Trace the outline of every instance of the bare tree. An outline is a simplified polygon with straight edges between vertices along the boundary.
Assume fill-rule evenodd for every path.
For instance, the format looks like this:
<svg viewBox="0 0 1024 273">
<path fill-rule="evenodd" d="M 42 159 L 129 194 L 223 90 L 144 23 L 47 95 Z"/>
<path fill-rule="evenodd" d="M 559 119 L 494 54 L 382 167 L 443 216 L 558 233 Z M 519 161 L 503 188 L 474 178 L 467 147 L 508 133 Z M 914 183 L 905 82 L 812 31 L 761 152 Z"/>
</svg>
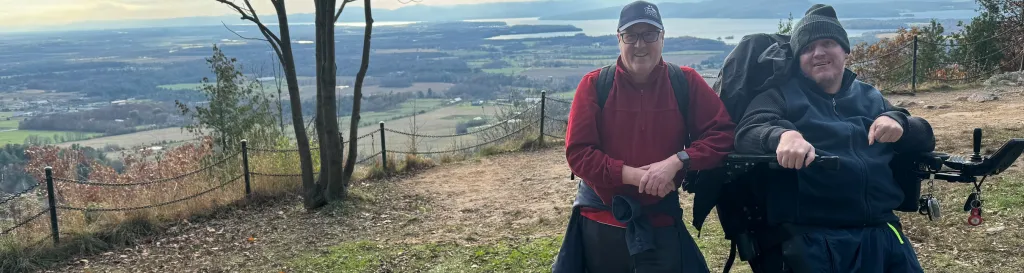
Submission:
<svg viewBox="0 0 1024 273">
<path fill-rule="evenodd" d="M 304 192 L 304 204 L 307 209 L 317 208 L 324 204 L 317 202 L 318 189 L 314 179 L 309 141 L 303 126 L 300 95 L 291 43 L 285 0 L 270 0 L 275 9 L 279 25 L 279 36 L 275 34 L 259 19 L 258 14 L 251 4 L 249 0 L 244 0 L 245 9 L 231 0 L 214 0 L 227 5 L 233 9 L 241 16 L 240 20 L 247 20 L 253 22 L 259 29 L 264 38 L 247 38 L 237 34 L 240 38 L 254 40 L 262 40 L 268 42 L 277 55 L 284 71 L 288 87 L 291 107 L 293 124 L 299 155 Z"/>
<path fill-rule="evenodd" d="M 316 47 L 317 109 L 317 131 L 320 142 L 321 171 L 318 183 L 320 191 L 324 193 L 324 201 L 329 202 L 342 199 L 347 191 L 348 177 L 343 175 L 342 162 L 343 151 L 337 116 L 337 100 L 336 96 L 337 84 L 337 70 L 335 50 L 335 40 L 334 25 L 339 18 L 346 4 L 356 0 L 342 0 L 341 7 L 335 11 L 337 0 L 314 0 L 315 6 Z M 353 153 L 354 149 L 348 152 Z"/>
<path fill-rule="evenodd" d="M 365 25 L 361 64 L 354 84 L 353 101 L 353 106 L 350 123 L 349 138 L 349 152 L 345 163 L 344 174 L 345 187 L 347 188 L 348 182 L 351 178 L 356 160 L 358 145 L 357 147 L 358 126 L 360 119 L 360 110 L 362 94 L 362 87 L 365 76 L 367 72 L 369 59 L 371 34 L 373 21 L 371 11 L 371 0 L 364 0 L 364 9 Z"/>
</svg>

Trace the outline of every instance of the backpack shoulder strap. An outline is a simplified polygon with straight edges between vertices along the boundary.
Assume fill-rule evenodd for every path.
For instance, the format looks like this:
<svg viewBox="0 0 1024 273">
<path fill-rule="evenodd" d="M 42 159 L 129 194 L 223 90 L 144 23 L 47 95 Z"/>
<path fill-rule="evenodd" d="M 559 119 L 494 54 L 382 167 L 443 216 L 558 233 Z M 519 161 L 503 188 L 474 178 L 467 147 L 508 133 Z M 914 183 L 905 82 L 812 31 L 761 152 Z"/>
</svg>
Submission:
<svg viewBox="0 0 1024 273">
<path fill-rule="evenodd" d="M 666 63 L 668 68 L 672 86 L 680 113 L 684 119 L 687 135 L 684 143 L 686 147 L 690 147 L 693 137 L 691 136 L 695 133 L 692 129 L 693 120 L 691 116 L 688 112 L 689 108 L 689 85 L 685 75 L 680 66 L 667 62 Z"/>
<path fill-rule="evenodd" d="M 608 97 L 614 82 L 615 68 L 613 65 L 605 65 L 601 70 L 598 78 L 597 87 L 597 93 L 598 105 L 603 108 Z"/>
<path fill-rule="evenodd" d="M 601 68 L 596 85 L 597 98 L 599 107 L 603 108 L 614 82 L 615 69 L 614 65 L 607 65 Z M 570 171 L 570 180 L 575 180 L 575 174 Z"/>
</svg>

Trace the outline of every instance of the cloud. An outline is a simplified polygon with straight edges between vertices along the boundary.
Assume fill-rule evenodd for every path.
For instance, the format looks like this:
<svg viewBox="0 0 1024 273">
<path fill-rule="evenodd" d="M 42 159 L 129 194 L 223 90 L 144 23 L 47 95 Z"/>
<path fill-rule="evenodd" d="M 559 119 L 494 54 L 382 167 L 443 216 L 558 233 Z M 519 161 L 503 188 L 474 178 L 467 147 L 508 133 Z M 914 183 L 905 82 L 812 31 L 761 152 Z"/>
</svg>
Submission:
<svg viewBox="0 0 1024 273">
<path fill-rule="evenodd" d="M 0 27 L 24 27 L 46 25 L 61 25 L 84 21 L 101 20 L 145 19 L 159 19 L 181 17 L 231 15 L 235 12 L 226 5 L 212 0 L 0 0 L 0 7 L 14 7 L 0 10 Z M 426 0 L 404 4 L 396 0 L 372 0 L 372 8 L 393 9 L 411 5 L 445 5 L 496 2 L 525 1 L 523 0 Z M 292 0 L 287 2 L 288 13 L 313 13 L 313 0 Z M 273 13 L 273 7 L 268 0 L 252 0 L 253 7 L 261 14 Z M 355 1 L 348 6 L 362 7 L 362 1 Z M 242 6 L 242 0 L 234 0 Z"/>
</svg>

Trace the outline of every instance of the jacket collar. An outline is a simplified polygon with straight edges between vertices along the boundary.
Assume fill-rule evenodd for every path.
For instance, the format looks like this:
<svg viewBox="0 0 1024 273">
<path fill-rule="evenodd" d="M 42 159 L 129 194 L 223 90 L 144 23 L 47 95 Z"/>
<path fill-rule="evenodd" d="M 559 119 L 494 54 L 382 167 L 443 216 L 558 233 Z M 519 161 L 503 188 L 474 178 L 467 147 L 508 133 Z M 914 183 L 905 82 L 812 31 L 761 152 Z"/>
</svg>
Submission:
<svg viewBox="0 0 1024 273">
<path fill-rule="evenodd" d="M 826 97 L 830 97 L 833 96 L 827 93 L 815 82 L 804 74 L 797 66 L 794 74 L 804 88 L 809 90 L 816 94 Z M 844 71 L 841 86 L 834 96 L 841 97 L 845 96 L 851 88 L 857 77 L 857 74 L 848 68 L 844 68 Z"/>
<path fill-rule="evenodd" d="M 667 72 L 667 67 L 666 63 L 662 57 L 659 61 L 657 65 L 653 68 L 646 82 L 647 83 L 642 84 L 634 82 L 631 75 L 624 65 L 621 54 L 616 61 L 616 70 L 617 74 L 621 74 L 616 76 L 616 81 L 622 79 L 626 81 L 629 85 L 639 87 L 646 87 L 655 85 L 656 82 L 659 81 L 661 76 Z"/>
</svg>

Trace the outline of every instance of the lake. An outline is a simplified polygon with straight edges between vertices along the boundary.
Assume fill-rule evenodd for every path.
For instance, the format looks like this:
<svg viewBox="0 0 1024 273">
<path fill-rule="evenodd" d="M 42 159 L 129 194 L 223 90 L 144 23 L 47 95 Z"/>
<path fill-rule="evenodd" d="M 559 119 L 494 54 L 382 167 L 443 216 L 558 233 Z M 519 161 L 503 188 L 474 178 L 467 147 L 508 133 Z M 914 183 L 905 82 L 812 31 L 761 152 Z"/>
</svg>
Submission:
<svg viewBox="0 0 1024 273">
<path fill-rule="evenodd" d="M 711 39 L 721 38 L 727 43 L 733 44 L 738 43 L 742 36 L 753 33 L 776 32 L 780 19 L 738 19 L 716 18 L 665 18 L 662 22 L 666 25 L 666 37 L 677 37 L 688 36 Z M 504 22 L 510 25 L 573 25 L 583 30 L 578 32 L 557 32 L 526 34 L 504 35 L 488 38 L 494 40 L 520 39 L 527 38 L 544 38 L 575 35 L 580 33 L 590 36 L 614 35 L 618 19 L 584 20 L 540 20 L 536 18 L 503 18 L 497 19 L 465 20 L 472 22 Z M 973 10 L 949 10 L 943 11 L 908 13 L 903 14 L 909 18 L 965 19 L 965 22 L 979 13 Z M 847 31 L 851 37 L 860 36 L 865 33 L 880 31 L 893 31 L 893 29 L 852 29 Z M 410 24 L 416 22 L 376 22 L 374 24 L 384 24 L 393 25 Z M 339 25 L 350 26 L 364 26 L 364 23 L 339 23 Z M 897 18 L 842 18 L 845 19 L 879 19 L 884 20 Z M 729 36 L 733 36 L 733 39 L 725 39 Z M 793 20 L 799 20 L 798 16 Z"/>
</svg>

